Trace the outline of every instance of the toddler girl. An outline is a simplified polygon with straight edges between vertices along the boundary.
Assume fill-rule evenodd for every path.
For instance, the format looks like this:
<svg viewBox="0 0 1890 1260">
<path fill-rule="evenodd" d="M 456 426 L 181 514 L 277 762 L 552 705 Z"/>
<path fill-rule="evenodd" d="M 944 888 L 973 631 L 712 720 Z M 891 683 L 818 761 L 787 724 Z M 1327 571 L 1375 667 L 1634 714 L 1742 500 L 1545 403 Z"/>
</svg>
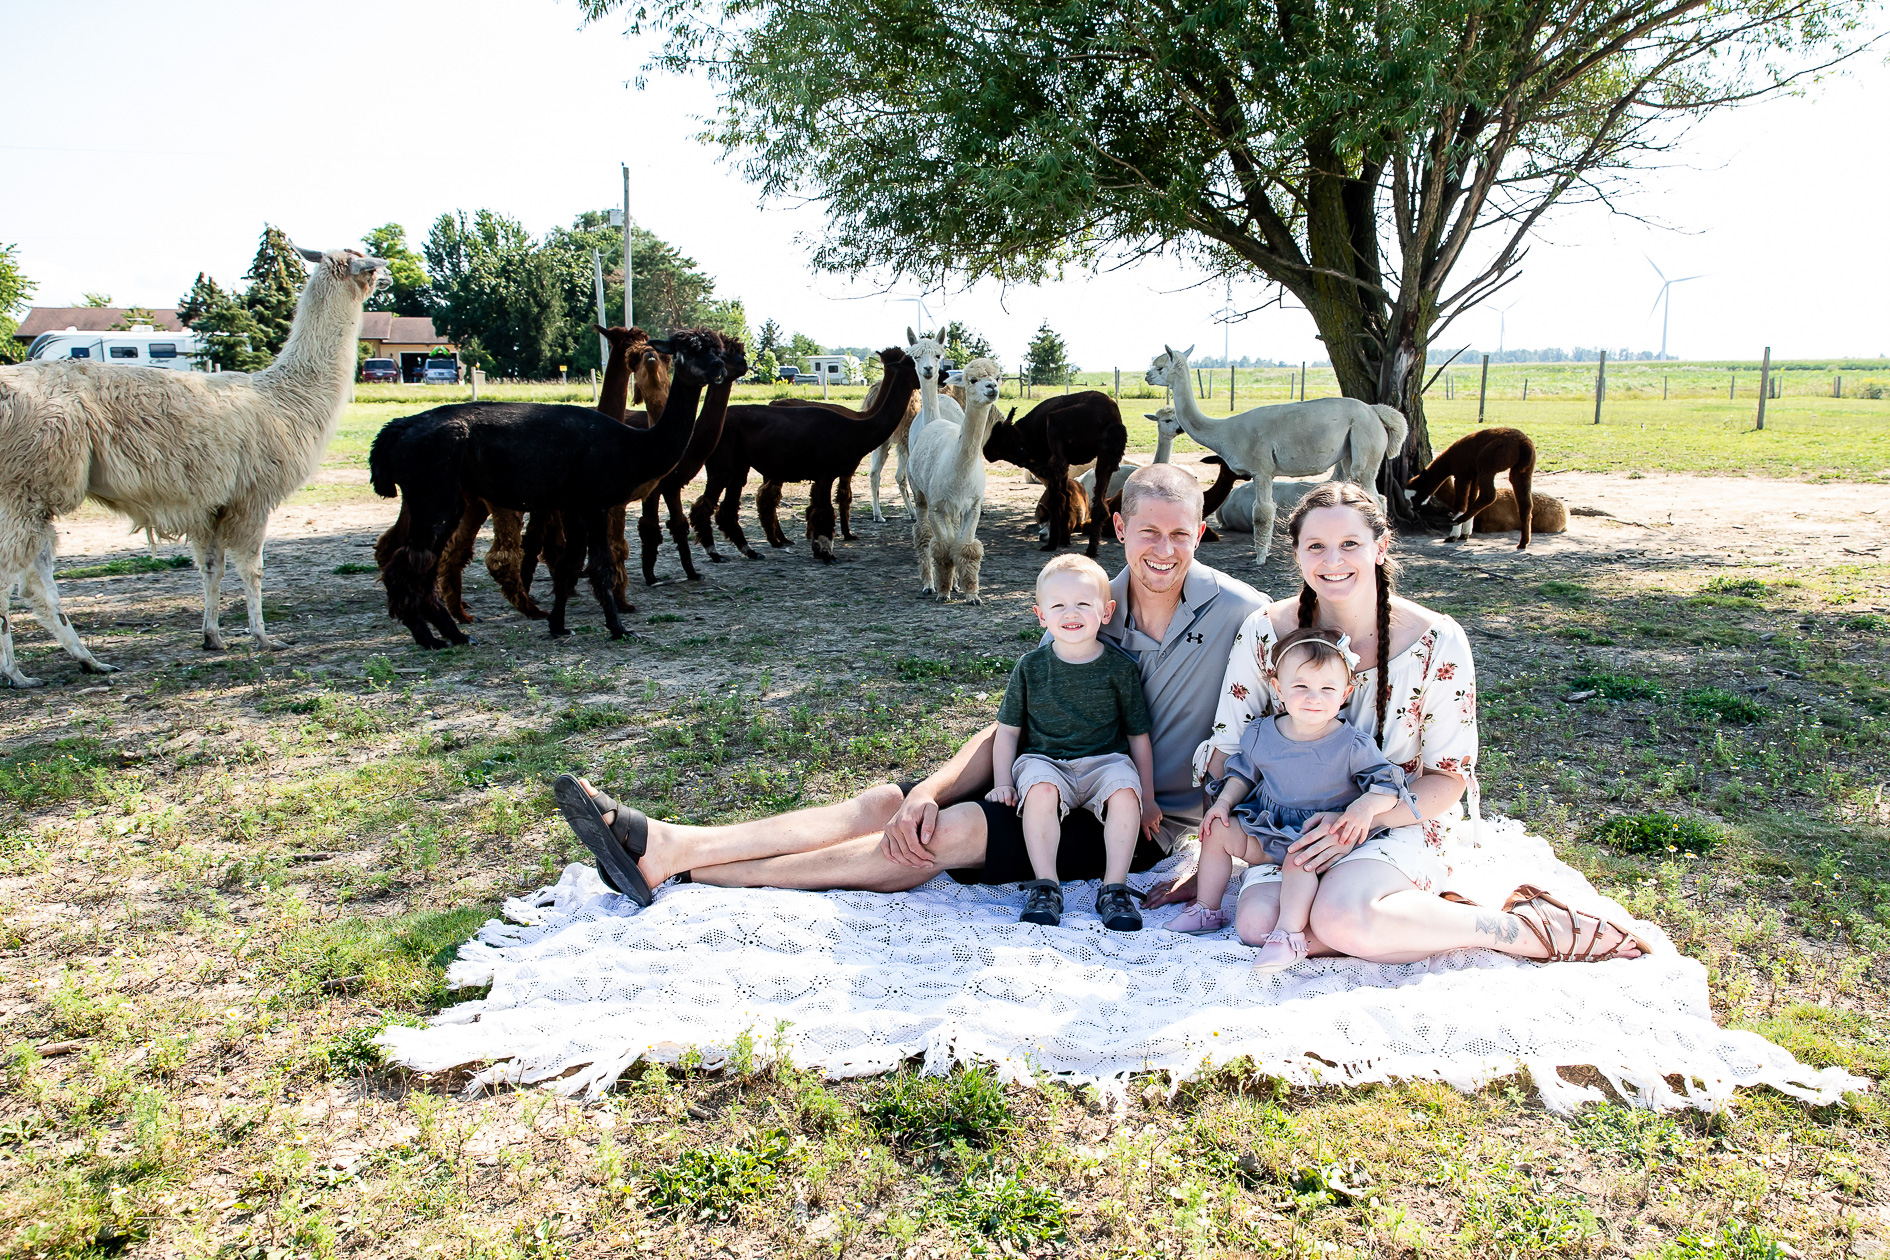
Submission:
<svg viewBox="0 0 1890 1260">
<path fill-rule="evenodd" d="M 1218 931 L 1225 921 L 1219 909 L 1236 857 L 1251 865 L 1280 864 L 1283 878 L 1278 927 L 1264 939 L 1254 963 L 1256 970 L 1273 971 L 1293 965 L 1308 956 L 1304 933 L 1320 875 L 1288 859 L 1287 848 L 1297 841 L 1306 822 L 1318 813 L 1343 811 L 1328 829 L 1344 846 L 1355 846 L 1379 829 L 1374 821 L 1402 800 L 1416 809 L 1401 770 L 1389 763 L 1368 734 L 1338 717 L 1354 686 L 1358 660 L 1343 637 L 1330 630 L 1304 628 L 1284 635 L 1275 646 L 1268 679 L 1285 708 L 1283 715 L 1258 717 L 1245 727 L 1239 749 L 1227 762 L 1224 778 L 1207 784 L 1215 802 L 1202 821 L 1197 900 L 1167 926 L 1190 935 Z"/>
</svg>

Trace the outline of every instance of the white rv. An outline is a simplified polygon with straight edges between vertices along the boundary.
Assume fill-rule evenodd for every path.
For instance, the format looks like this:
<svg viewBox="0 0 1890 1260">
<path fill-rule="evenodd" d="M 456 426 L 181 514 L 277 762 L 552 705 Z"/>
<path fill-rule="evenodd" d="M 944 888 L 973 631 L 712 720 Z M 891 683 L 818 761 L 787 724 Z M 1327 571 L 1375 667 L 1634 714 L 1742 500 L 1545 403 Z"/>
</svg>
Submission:
<svg viewBox="0 0 1890 1260">
<path fill-rule="evenodd" d="M 86 332 L 71 326 L 61 332 L 46 332 L 34 340 L 26 356 L 29 361 L 72 358 L 117 365 L 140 366 L 179 371 L 200 371 L 190 356 L 201 349 L 200 339 L 190 331 L 171 332 L 146 325 L 137 325 L 127 331 Z"/>
<path fill-rule="evenodd" d="M 808 371 L 814 383 L 826 383 L 834 385 L 857 385 L 866 383 L 861 362 L 856 356 L 850 355 L 819 355 L 807 356 Z"/>
</svg>

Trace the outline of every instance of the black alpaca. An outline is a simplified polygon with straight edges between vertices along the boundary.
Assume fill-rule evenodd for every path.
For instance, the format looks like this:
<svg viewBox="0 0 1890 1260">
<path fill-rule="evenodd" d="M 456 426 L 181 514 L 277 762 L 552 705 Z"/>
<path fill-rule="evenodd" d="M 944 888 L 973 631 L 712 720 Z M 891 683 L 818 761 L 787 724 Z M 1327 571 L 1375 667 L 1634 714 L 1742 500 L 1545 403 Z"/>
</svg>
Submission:
<svg viewBox="0 0 1890 1260">
<path fill-rule="evenodd" d="M 1071 544 L 1069 467 L 1095 461 L 1087 556 L 1098 555 L 1102 523 L 1108 515 L 1105 502 L 1109 482 L 1122 462 L 1128 435 L 1116 402 L 1100 391 L 1085 391 L 1049 398 L 1035 407 L 1020 421 L 1002 421 L 993 426 L 982 451 L 987 461 L 1008 461 L 1031 472 L 1044 483 L 1049 537 L 1042 550 L 1059 550 Z"/>
<path fill-rule="evenodd" d="M 430 622 L 450 644 L 468 643 L 441 599 L 436 582 L 438 559 L 469 497 L 525 513 L 559 512 L 568 535 L 554 572 L 554 604 L 549 618 L 551 637 L 563 637 L 565 608 L 581 569 L 586 569 L 613 638 L 625 635 L 612 592 L 612 561 L 607 525 L 611 508 L 649 494 L 680 460 L 695 424 L 697 405 L 705 385 L 726 381 L 721 335 L 698 328 L 652 344 L 672 357 L 671 390 L 656 424 L 647 429 L 632 428 L 589 408 L 544 404 L 498 403 L 449 405 L 394 421 L 376 436 L 370 455 L 371 482 L 378 495 L 404 497 L 401 518 L 375 548 L 391 616 L 407 625 L 421 647 L 446 646 L 427 629 Z"/>
<path fill-rule="evenodd" d="M 692 562 L 689 540 L 689 525 L 681 505 L 681 492 L 700 471 L 719 443 L 723 431 L 732 385 L 749 371 L 742 340 L 724 336 L 727 380 L 710 388 L 689 443 L 675 468 L 663 478 L 656 490 L 644 499 L 639 524 L 642 564 L 646 585 L 656 585 L 655 565 L 661 544 L 660 507 L 669 507 L 669 528 L 688 581 L 701 580 Z"/>
<path fill-rule="evenodd" d="M 916 369 L 904 350 L 895 347 L 881 351 L 885 382 L 874 408 L 859 420 L 849 420 L 819 406 L 741 406 L 728 408 L 722 439 L 706 463 L 707 488 L 690 510 L 698 540 L 713 561 L 720 561 L 710 528 L 711 515 L 724 536 L 750 560 L 760 555 L 749 545 L 739 523 L 739 507 L 750 468 L 759 471 L 773 493 L 757 496 L 757 513 L 769 542 L 778 548 L 791 545 L 778 524 L 779 485 L 787 482 L 812 481 L 806 531 L 816 558 L 832 564 L 836 514 L 831 495 L 835 480 L 849 476 L 863 458 L 885 442 L 904 420 L 911 397 L 920 388 Z"/>
</svg>

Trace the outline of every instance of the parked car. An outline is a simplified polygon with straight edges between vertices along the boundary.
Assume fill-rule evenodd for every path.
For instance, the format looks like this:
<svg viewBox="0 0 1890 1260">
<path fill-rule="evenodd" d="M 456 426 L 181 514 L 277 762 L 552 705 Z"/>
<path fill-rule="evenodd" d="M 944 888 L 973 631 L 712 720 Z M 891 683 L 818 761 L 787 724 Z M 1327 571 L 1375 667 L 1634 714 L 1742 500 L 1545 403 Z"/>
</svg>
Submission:
<svg viewBox="0 0 1890 1260">
<path fill-rule="evenodd" d="M 362 382 L 398 383 L 400 379 L 399 367 L 395 360 L 387 358 L 369 358 L 363 362 L 361 370 Z"/>
<path fill-rule="evenodd" d="M 433 384 L 457 384 L 459 380 L 459 365 L 455 360 L 429 359 L 426 363 L 422 378 L 424 383 Z"/>
<path fill-rule="evenodd" d="M 777 367 L 777 380 L 786 383 L 792 383 L 796 381 L 799 374 L 799 367 L 790 364 Z"/>
<path fill-rule="evenodd" d="M 817 385 L 821 383 L 821 378 L 816 374 L 802 372 L 795 375 L 792 379 L 792 383 L 799 385 Z"/>
</svg>

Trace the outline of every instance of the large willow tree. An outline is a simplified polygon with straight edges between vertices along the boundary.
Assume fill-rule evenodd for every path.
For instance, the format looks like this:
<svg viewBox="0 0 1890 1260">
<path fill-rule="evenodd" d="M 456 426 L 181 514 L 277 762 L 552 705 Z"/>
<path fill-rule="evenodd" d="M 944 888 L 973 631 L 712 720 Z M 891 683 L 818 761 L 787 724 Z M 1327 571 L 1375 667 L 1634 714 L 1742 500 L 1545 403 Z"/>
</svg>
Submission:
<svg viewBox="0 0 1890 1260">
<path fill-rule="evenodd" d="M 1231 0 L 1191 4 L 1143 0 L 578 0 L 590 20 L 625 10 L 630 29 L 666 32 L 654 69 L 708 72 L 723 99 L 712 133 L 768 195 L 815 197 L 830 219 L 819 263 L 837 271 L 1031 282 L 1068 266 L 1173 249 L 1227 275 L 1264 277 L 1311 312 L 1345 394 L 1403 409 L 1414 421 L 1402 461 L 1429 459 L 1421 399 L 1427 348 L 1453 318 L 1510 279 L 1540 218 L 1560 201 L 1607 195 L 1634 167 L 1676 140 L 1675 122 L 1803 82 L 1859 49 L 1868 0 Z"/>
</svg>

